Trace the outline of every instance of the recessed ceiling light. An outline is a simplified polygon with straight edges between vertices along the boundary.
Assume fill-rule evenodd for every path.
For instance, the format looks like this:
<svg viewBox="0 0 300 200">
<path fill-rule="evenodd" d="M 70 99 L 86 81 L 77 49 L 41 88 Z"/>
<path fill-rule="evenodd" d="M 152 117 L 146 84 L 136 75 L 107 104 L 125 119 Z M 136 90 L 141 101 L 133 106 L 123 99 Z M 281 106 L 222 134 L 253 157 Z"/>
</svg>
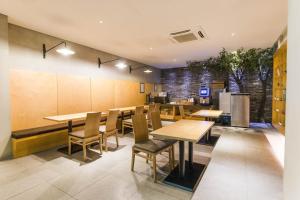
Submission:
<svg viewBox="0 0 300 200">
<path fill-rule="evenodd" d="M 147 69 L 143 72 L 148 73 L 152 73 L 152 71 L 153 70 Z"/>
<path fill-rule="evenodd" d="M 65 56 L 71 55 L 75 54 L 75 52 L 65 47 L 63 48 L 57 49 L 56 51 L 61 54 Z"/>
<path fill-rule="evenodd" d="M 104 22 L 101 20 L 99 20 L 99 23 L 102 24 Z"/>
<path fill-rule="evenodd" d="M 232 38 L 233 37 L 236 36 L 236 33 L 232 32 L 234 33 L 231 33 Z"/>
<path fill-rule="evenodd" d="M 115 65 L 115 66 L 119 68 L 119 69 L 123 69 L 127 67 L 127 64 L 123 63 L 124 62 L 120 62 Z"/>
<path fill-rule="evenodd" d="M 148 49 L 153 50 L 153 48 L 151 47 Z"/>
</svg>

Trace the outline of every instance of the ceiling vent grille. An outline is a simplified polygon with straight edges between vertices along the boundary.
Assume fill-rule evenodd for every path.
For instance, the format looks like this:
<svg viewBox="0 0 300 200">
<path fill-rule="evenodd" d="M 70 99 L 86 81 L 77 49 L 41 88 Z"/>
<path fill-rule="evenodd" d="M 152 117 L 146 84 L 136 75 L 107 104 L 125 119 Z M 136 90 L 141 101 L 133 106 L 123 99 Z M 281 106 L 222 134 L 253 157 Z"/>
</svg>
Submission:
<svg viewBox="0 0 300 200">
<path fill-rule="evenodd" d="M 202 28 L 198 26 L 199 27 L 195 27 L 191 29 L 189 29 L 181 30 L 170 33 L 169 36 L 170 40 L 174 43 L 182 43 L 199 40 L 206 39 L 207 39 L 207 36 L 205 32 Z"/>
</svg>

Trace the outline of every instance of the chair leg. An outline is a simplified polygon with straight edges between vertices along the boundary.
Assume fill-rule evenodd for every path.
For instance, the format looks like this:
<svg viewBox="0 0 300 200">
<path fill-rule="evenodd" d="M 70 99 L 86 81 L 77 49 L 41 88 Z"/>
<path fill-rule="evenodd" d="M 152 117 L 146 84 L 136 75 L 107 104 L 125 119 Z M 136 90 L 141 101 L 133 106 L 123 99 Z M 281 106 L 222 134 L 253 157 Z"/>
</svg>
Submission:
<svg viewBox="0 0 300 200">
<path fill-rule="evenodd" d="M 68 137 L 68 155 L 71 155 L 71 149 L 72 145 L 71 147 L 72 143 L 71 145 L 71 139 L 72 138 Z"/>
<path fill-rule="evenodd" d="M 171 148 L 172 152 L 172 167 L 174 170 L 175 166 L 175 156 L 174 143 Z"/>
<path fill-rule="evenodd" d="M 124 136 L 124 124 L 122 120 L 122 136 Z"/>
<path fill-rule="evenodd" d="M 83 145 L 83 158 L 85 162 L 86 160 L 86 152 L 87 148 L 86 150 L 86 144 L 84 140 Z"/>
<path fill-rule="evenodd" d="M 107 141 L 107 137 L 105 135 L 104 139 L 105 149 L 106 153 L 108 150 Z"/>
<path fill-rule="evenodd" d="M 116 136 L 116 140 L 117 148 L 119 147 L 118 135 L 118 131 L 116 131 L 115 138 Z"/>
<path fill-rule="evenodd" d="M 156 184 L 157 180 L 156 169 L 156 155 L 152 155 L 153 167 L 154 183 L 155 182 Z"/>
<path fill-rule="evenodd" d="M 147 157 L 146 162 L 148 165 L 149 158 L 149 154 L 147 154 L 146 157 Z"/>
<path fill-rule="evenodd" d="M 170 147 L 168 152 L 169 154 L 169 168 L 170 172 L 171 172 L 173 168 L 173 164 L 171 163 L 173 163 L 172 156 L 172 147 Z"/>
<path fill-rule="evenodd" d="M 100 136 L 99 141 L 99 146 L 100 154 L 102 154 L 102 140 Z"/>
<path fill-rule="evenodd" d="M 132 149 L 132 156 L 131 167 L 131 171 L 134 171 L 135 155 L 134 149 Z"/>
</svg>

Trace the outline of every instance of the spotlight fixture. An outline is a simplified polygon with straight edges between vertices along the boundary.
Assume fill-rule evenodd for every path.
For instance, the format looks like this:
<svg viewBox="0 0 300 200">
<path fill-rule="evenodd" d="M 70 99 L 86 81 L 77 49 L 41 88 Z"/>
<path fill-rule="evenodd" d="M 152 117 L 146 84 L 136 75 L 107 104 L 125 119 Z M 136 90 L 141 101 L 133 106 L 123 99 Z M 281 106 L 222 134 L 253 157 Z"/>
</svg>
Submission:
<svg viewBox="0 0 300 200">
<path fill-rule="evenodd" d="M 131 67 L 133 66 L 129 66 L 129 73 L 133 73 L 131 72 L 133 71 L 141 69 L 144 69 L 144 71 L 142 72 L 147 73 L 152 73 L 153 72 L 149 66 L 145 65 L 141 66 L 140 66 L 133 68 Z"/>
<path fill-rule="evenodd" d="M 115 65 L 115 66 L 120 69 L 123 69 L 127 67 L 128 65 L 123 62 L 120 62 Z"/>
<path fill-rule="evenodd" d="M 152 73 L 152 70 L 148 69 L 144 70 L 144 73 Z"/>
<path fill-rule="evenodd" d="M 44 60 L 46 58 L 46 54 L 50 51 L 54 49 L 59 46 L 64 44 L 64 46 L 65 47 L 55 50 L 59 53 L 65 56 L 67 56 L 75 54 L 75 52 L 67 48 L 66 41 L 63 41 L 58 44 L 48 49 L 46 49 L 46 45 L 44 43 L 43 46 L 43 56 Z"/>
<path fill-rule="evenodd" d="M 98 68 L 102 67 L 101 66 L 101 64 L 103 64 L 116 61 L 121 59 L 119 58 L 118 58 L 110 60 L 103 62 L 101 60 L 99 56 L 98 59 Z"/>
</svg>

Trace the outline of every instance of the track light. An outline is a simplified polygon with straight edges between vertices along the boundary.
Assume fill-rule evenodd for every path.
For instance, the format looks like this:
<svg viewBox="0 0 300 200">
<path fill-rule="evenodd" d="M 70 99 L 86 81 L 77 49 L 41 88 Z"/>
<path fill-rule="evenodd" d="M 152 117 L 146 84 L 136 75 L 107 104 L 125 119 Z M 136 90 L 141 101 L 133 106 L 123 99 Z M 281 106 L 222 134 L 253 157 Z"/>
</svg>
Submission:
<svg viewBox="0 0 300 200">
<path fill-rule="evenodd" d="M 46 49 L 46 45 L 44 43 L 43 46 L 43 56 L 44 60 L 46 58 L 46 54 L 50 51 L 54 49 L 59 46 L 64 44 L 64 46 L 65 47 L 55 50 L 59 53 L 65 56 L 67 56 L 75 54 L 75 52 L 67 48 L 66 41 L 63 41 L 58 44 L 48 49 Z"/>
</svg>

